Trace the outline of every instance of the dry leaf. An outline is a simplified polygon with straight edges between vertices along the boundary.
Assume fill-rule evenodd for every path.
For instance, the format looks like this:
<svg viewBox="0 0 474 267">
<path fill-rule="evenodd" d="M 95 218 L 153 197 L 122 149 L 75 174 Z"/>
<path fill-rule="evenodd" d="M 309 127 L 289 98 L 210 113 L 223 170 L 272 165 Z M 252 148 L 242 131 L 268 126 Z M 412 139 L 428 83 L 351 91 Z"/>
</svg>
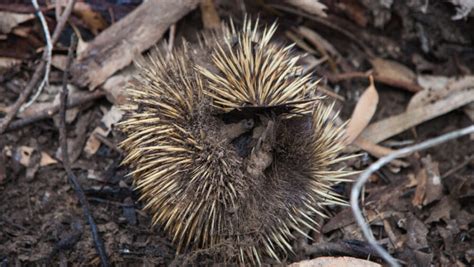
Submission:
<svg viewBox="0 0 474 267">
<path fill-rule="evenodd" d="M 378 143 L 385 140 L 406 130 L 419 124 L 456 109 L 474 101 L 474 95 L 473 90 L 463 90 L 444 99 L 442 99 L 432 104 L 410 110 L 398 115 L 393 116 L 371 124 L 362 132 L 361 136 L 366 139 L 370 140 L 371 142 Z"/>
<path fill-rule="evenodd" d="M 55 67 L 62 71 L 64 71 L 66 68 L 67 63 L 68 59 L 69 58 L 65 55 L 53 55 L 51 64 Z"/>
<path fill-rule="evenodd" d="M 26 146 L 22 146 L 15 149 L 14 149 L 10 146 L 6 146 L 5 149 L 5 154 L 10 157 L 12 157 L 22 165 L 26 167 L 30 166 L 31 162 L 31 158 L 33 154 L 36 150 L 34 148 Z M 50 155 L 45 152 L 40 152 L 41 157 L 40 160 L 40 166 L 45 166 L 58 163 L 57 162 L 57 160 L 53 159 Z"/>
<path fill-rule="evenodd" d="M 417 93 L 412 97 L 408 106 L 406 110 L 410 110 L 415 108 L 420 107 L 446 97 L 447 96 L 465 89 L 474 88 L 474 76 L 470 75 L 464 76 L 460 78 L 456 77 L 437 76 L 427 75 L 420 75 L 417 79 L 420 86 L 421 86 L 425 89 Z"/>
<path fill-rule="evenodd" d="M 374 74 L 383 79 L 384 78 L 401 81 L 407 83 L 416 84 L 416 74 L 411 70 L 407 67 L 395 61 L 378 58 L 371 59 L 371 63 L 374 69 Z"/>
<path fill-rule="evenodd" d="M 361 137 L 359 137 L 352 143 L 361 149 L 367 152 L 373 156 L 377 158 L 380 158 L 388 155 L 394 152 L 395 151 L 391 149 L 386 147 L 375 144 Z M 398 159 L 397 159 L 390 161 L 391 169 L 394 172 L 398 172 L 399 168 L 402 167 L 408 167 L 409 165 L 408 163 Z"/>
<path fill-rule="evenodd" d="M 444 76 L 422 75 L 418 75 L 418 82 L 424 89 L 413 96 L 410 101 L 407 110 L 410 110 L 430 103 L 457 93 L 462 90 L 470 90 L 474 94 L 474 75 L 468 75 L 461 77 L 448 77 Z M 464 113 L 474 122 L 474 103 L 470 103 L 463 108 Z M 474 140 L 474 134 L 471 134 L 471 140 Z"/>
<path fill-rule="evenodd" d="M 349 144 L 353 142 L 367 126 L 375 113 L 379 98 L 377 91 L 374 84 L 373 78 L 374 77 L 370 76 L 370 84 L 368 88 L 364 92 L 360 98 L 353 112 L 350 120 L 347 127 L 346 134 L 346 143 Z"/>
<path fill-rule="evenodd" d="M 113 124 L 121 120 L 124 112 L 116 106 L 112 106 L 112 108 L 105 114 L 101 120 L 102 127 L 96 127 L 88 139 L 84 148 L 84 152 L 89 156 L 95 154 L 99 148 L 101 143 L 99 139 L 94 135 L 99 134 L 105 137 L 110 133 Z"/>
<path fill-rule="evenodd" d="M 306 260 L 294 263 L 287 267 L 382 267 L 377 263 L 361 259 L 349 257 L 320 257 L 310 260 Z"/>
<path fill-rule="evenodd" d="M 450 2 L 456 6 L 456 13 L 452 18 L 452 20 L 459 20 L 468 17 L 474 7 L 474 1 L 472 0 L 449 0 L 449 2 Z"/>
<path fill-rule="evenodd" d="M 0 72 L 3 69 L 8 69 L 12 67 L 21 63 L 22 61 L 19 59 L 4 57 L 0 57 Z"/>
<path fill-rule="evenodd" d="M 6 34 L 10 33 L 13 28 L 22 23 L 34 18 L 34 14 L 23 14 L 4 11 L 0 11 L 0 33 L 2 34 Z"/>
<path fill-rule="evenodd" d="M 430 155 L 426 156 L 428 157 L 422 158 L 423 168 L 417 173 L 416 177 L 418 181 L 414 197 L 413 196 L 412 204 L 417 207 L 422 207 L 442 198 L 443 194 L 443 186 L 441 182 L 441 179 L 437 162 L 432 162 Z"/>
<path fill-rule="evenodd" d="M 326 15 L 325 11 L 327 8 L 327 6 L 317 0 L 286 0 L 286 2 L 305 11 L 306 12 L 323 17 L 327 17 L 327 13 Z"/>
</svg>

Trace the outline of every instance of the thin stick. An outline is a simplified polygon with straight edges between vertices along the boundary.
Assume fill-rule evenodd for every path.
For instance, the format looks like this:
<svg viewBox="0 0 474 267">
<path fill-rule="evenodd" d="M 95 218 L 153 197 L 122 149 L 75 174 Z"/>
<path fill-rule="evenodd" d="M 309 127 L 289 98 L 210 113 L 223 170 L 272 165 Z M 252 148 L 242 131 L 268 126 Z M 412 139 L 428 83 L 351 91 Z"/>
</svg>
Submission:
<svg viewBox="0 0 474 267">
<path fill-rule="evenodd" d="M 94 136 L 111 149 L 117 152 L 122 155 L 124 154 L 123 150 L 119 148 L 111 141 L 106 137 L 98 133 L 94 133 Z"/>
<path fill-rule="evenodd" d="M 465 161 L 458 165 L 452 168 L 442 175 L 441 176 L 442 180 L 443 179 L 457 172 L 466 166 L 472 161 L 474 160 L 474 155 L 468 157 Z"/>
<path fill-rule="evenodd" d="M 49 29 L 43 14 L 40 9 L 37 0 L 31 0 L 32 3 L 36 11 L 36 13 L 41 23 L 43 31 L 45 36 L 46 44 L 45 52 L 44 56 L 46 61 L 45 70 L 42 81 L 41 82 L 32 98 L 25 104 L 21 106 L 20 111 L 21 112 L 35 102 L 43 90 L 45 86 L 49 85 L 49 75 L 51 67 L 52 55 L 53 46 L 51 37 Z"/>
<path fill-rule="evenodd" d="M 42 60 L 37 67 L 30 81 L 20 95 L 16 102 L 14 103 L 12 108 L 9 112 L 0 123 L 0 134 L 3 134 L 8 127 L 10 123 L 18 112 L 23 103 L 24 103 L 35 87 L 40 78 L 43 71 L 46 65 L 46 61 L 45 60 L 47 51 L 45 50 L 43 54 Z M 54 45 L 58 39 L 70 15 L 76 0 L 71 0 L 63 13 L 61 19 L 58 23 L 53 34 L 51 41 L 54 47 Z"/>
<path fill-rule="evenodd" d="M 371 165 L 358 178 L 352 189 L 350 203 L 354 216 L 364 235 L 364 236 L 371 245 L 390 266 L 400 266 L 396 259 L 394 258 L 378 244 L 369 227 L 366 223 L 359 205 L 359 198 L 361 190 L 369 178 L 371 174 L 380 169 L 380 168 L 394 159 L 422 150 L 459 137 L 467 134 L 474 133 L 474 125 L 431 139 L 415 145 L 398 150 L 380 159 Z"/>
<path fill-rule="evenodd" d="M 61 105 L 57 104 L 52 107 L 41 110 L 35 113 L 34 115 L 13 121 L 6 130 L 6 132 L 13 131 L 29 125 L 37 122 L 42 120 L 50 118 L 59 112 L 60 106 Z M 86 104 L 90 102 L 103 97 L 106 95 L 104 91 L 100 90 L 96 90 L 86 95 L 68 100 L 67 109 L 69 109 Z"/>
<path fill-rule="evenodd" d="M 66 124 L 65 119 L 67 98 L 68 96 L 68 90 L 67 86 L 68 82 L 68 73 L 73 60 L 73 53 L 77 39 L 73 34 L 71 38 L 71 43 L 68 54 L 68 60 L 66 68 L 63 75 L 63 81 L 62 90 L 60 96 L 60 108 L 59 115 L 60 119 L 59 123 L 60 141 L 61 149 L 62 151 L 63 165 L 66 171 L 68 178 L 74 189 L 83 209 L 83 211 L 91 228 L 92 235 L 96 249 L 99 255 L 102 266 L 109 266 L 106 252 L 102 240 L 101 240 L 97 226 L 91 213 L 89 203 L 85 196 L 85 194 L 74 173 L 70 165 L 68 153 Z"/>
</svg>

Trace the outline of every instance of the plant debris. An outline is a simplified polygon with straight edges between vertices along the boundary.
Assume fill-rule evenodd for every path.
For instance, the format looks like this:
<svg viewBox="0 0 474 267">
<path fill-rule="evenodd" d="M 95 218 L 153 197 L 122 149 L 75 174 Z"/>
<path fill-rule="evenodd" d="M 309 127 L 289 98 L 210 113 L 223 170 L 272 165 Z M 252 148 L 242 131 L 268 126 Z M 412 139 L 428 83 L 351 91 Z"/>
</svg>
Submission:
<svg viewBox="0 0 474 267">
<path fill-rule="evenodd" d="M 206 0 L 92 1 L 77 0 L 37 1 L 45 23 L 41 23 L 32 1 L 21 1 L 0 4 L 0 265 L 99 265 L 106 258 L 111 265 L 228 265 L 217 255 L 228 250 L 226 243 L 209 250 L 187 250 L 177 255 L 175 247 L 163 230 L 163 225 L 152 226 L 152 217 L 145 211 L 126 168 L 120 165 L 125 153 L 116 145 L 125 137 L 114 128 L 123 115 L 117 107 L 126 103 L 125 89 L 137 71 L 132 61 L 148 54 L 151 48 L 162 50 L 164 54 L 178 48 L 183 41 L 198 45 L 198 33 L 211 30 L 231 20 L 240 27 L 246 17 L 260 20 L 261 25 L 279 24 L 274 41 L 283 44 L 295 43 L 291 53 L 299 56 L 298 62 L 303 74 L 313 73 L 311 82 L 319 80 L 316 96 L 325 95 L 324 105 L 334 104 L 343 120 L 352 119 L 347 128 L 348 153 L 358 151 L 359 157 L 350 159 L 339 166 L 362 172 L 377 160 L 404 148 L 474 124 L 473 1 L 463 0 L 437 1 L 327 0 L 247 1 Z M 379 244 L 401 263 L 410 266 L 472 266 L 474 262 L 474 239 L 472 230 L 474 223 L 474 151 L 473 134 L 392 161 L 369 176 L 359 199 L 365 219 Z M 349 207 L 324 206 L 330 218 L 316 218 L 320 231 L 304 231 L 305 235 L 289 245 L 294 253 L 287 255 L 284 264 L 292 266 L 378 266 L 386 264 L 365 238 Z M 72 48 L 76 53 L 67 85 L 69 97 L 64 118 L 59 115 L 63 76 L 67 69 L 71 34 L 78 35 L 78 45 Z M 341 183 L 331 189 L 349 199 L 352 183 Z M 58 127 L 63 118 L 66 145 L 67 152 L 60 150 Z M 70 185 L 71 172 L 83 189 L 83 199 L 77 199 L 77 187 Z M 257 174 L 273 159 L 269 157 L 250 168 Z M 48 47 L 52 48 L 50 72 L 46 76 Z M 68 160 L 68 176 L 63 168 L 64 152 Z M 83 207 L 87 201 L 89 210 L 84 218 Z M 49 43 L 45 36 L 46 29 L 52 34 Z M 242 129 L 229 129 L 229 137 Z M 265 257 L 263 265 L 275 263 Z M 103 240 L 103 250 L 94 246 Z"/>
</svg>

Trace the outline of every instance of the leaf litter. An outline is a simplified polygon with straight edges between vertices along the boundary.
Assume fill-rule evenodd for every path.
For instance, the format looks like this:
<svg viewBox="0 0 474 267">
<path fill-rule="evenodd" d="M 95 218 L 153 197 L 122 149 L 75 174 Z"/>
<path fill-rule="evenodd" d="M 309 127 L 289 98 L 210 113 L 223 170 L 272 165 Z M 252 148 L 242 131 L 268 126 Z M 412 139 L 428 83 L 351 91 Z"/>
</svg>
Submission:
<svg viewBox="0 0 474 267">
<path fill-rule="evenodd" d="M 258 1 L 254 4 L 219 1 L 205 1 L 208 6 L 197 8 L 199 2 L 188 0 L 185 5 L 168 5 L 170 16 L 157 27 L 151 11 L 159 8 L 139 1 L 129 6 L 116 3 L 78 1 L 65 34 L 80 33 L 82 48 L 73 72 L 74 91 L 70 101 L 90 96 L 88 89 L 100 91 L 99 95 L 68 111 L 68 154 L 90 201 L 111 262 L 168 265 L 175 259 L 173 246 L 159 228 L 150 228 L 150 217 L 139 210 L 142 206 L 124 169 L 119 164 L 122 155 L 115 145 L 122 137 L 112 127 L 122 117 L 115 107 L 124 101 L 123 91 L 133 72 L 130 64 L 133 58 L 171 35 L 178 41 L 182 36 L 193 42 L 201 24 L 213 29 L 219 20 L 226 21 L 231 14 L 238 24 L 243 13 L 260 14 L 263 21 L 271 23 L 278 17 L 281 28 L 277 39 L 290 43 L 289 37 L 299 43 L 296 52 L 311 54 L 312 71 L 328 80 L 323 88 L 341 110 L 344 119 L 351 119 L 348 128 L 348 143 L 369 153 L 346 163 L 353 168 L 361 171 L 377 158 L 392 153 L 395 148 L 388 145 L 420 141 L 473 123 L 473 66 L 466 55 L 473 42 L 466 29 L 472 26 L 472 19 L 453 22 L 452 18 L 469 17 L 470 6 L 461 1 L 438 4 L 425 1 L 412 1 L 411 5 L 381 1 L 341 1 L 337 5 L 329 1 Z M 61 39 L 53 54 L 52 85 L 44 91 L 38 102 L 16 116 L 26 124 L 0 136 L 0 204 L 0 254 L 1 263 L 30 264 L 44 263 L 49 257 L 52 262 L 98 264 L 98 259 L 87 224 L 80 235 L 75 223 L 81 216 L 81 208 L 59 165 L 61 154 L 58 149 L 55 116 L 58 80 L 65 67 L 67 41 Z M 379 241 L 396 257 L 406 264 L 419 266 L 442 265 L 470 266 L 474 263 L 472 228 L 474 221 L 474 211 L 471 204 L 474 198 L 473 153 L 472 139 L 463 138 L 395 162 L 371 176 L 361 201 L 368 222 Z M 0 114 L 7 113 L 23 88 L 11 84 L 24 84 L 35 68 L 32 60 L 44 45 L 40 28 L 29 3 L 22 2 L 10 6 L 0 5 L 0 26 L 1 32 Z M 364 240 L 348 208 L 327 207 L 333 216 L 322 223 L 320 234 L 312 233 L 314 241 L 305 241 L 307 246 L 324 251 L 322 244 Z M 359 264 L 356 258 L 332 256 L 314 259 L 296 244 L 292 244 L 297 252 L 286 261 L 297 266 Z M 46 14 L 49 23 L 56 23 L 55 8 L 50 5 Z M 155 32 L 142 38 L 134 38 L 140 33 L 129 28 Z M 368 250 L 362 250 L 370 254 L 375 266 L 384 263 Z M 379 28 L 391 29 L 392 34 L 380 33 Z M 376 83 L 366 84 L 371 73 Z M 196 257 L 194 264 L 202 263 L 205 258 Z M 2 22 L 7 16 L 13 17 L 12 22 Z M 347 191 L 350 185 L 346 183 L 340 190 Z M 125 39 L 130 40 L 128 44 L 119 43 Z M 453 39 L 460 45 L 452 47 Z M 69 1 L 58 1 L 64 6 Z M 97 57 L 97 51 L 106 51 Z M 446 31 L 457 27 L 462 30 Z"/>
</svg>

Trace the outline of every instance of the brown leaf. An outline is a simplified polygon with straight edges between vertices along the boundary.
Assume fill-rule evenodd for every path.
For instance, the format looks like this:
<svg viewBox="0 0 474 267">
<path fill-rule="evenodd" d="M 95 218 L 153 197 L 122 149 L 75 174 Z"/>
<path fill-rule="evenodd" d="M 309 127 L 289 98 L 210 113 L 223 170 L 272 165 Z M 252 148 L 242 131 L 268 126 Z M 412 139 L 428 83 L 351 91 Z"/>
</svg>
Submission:
<svg viewBox="0 0 474 267">
<path fill-rule="evenodd" d="M 444 99 L 442 99 L 432 104 L 410 110 L 398 115 L 393 116 L 371 124 L 365 129 L 361 135 L 364 138 L 376 143 L 383 141 L 408 129 L 426 121 L 456 109 L 474 101 L 474 95 L 473 90 L 463 90 Z"/>
<path fill-rule="evenodd" d="M 353 142 L 367 126 L 375 113 L 379 98 L 378 94 L 373 81 L 373 77 L 369 76 L 370 84 L 360 98 L 353 112 L 346 131 L 346 143 L 349 144 Z"/>
<path fill-rule="evenodd" d="M 438 222 L 442 219 L 446 221 L 450 219 L 451 219 L 451 210 L 455 210 L 454 209 L 453 207 L 460 204 L 458 204 L 447 196 L 445 196 L 432 208 L 428 218 L 424 221 L 427 224 L 434 222 Z"/>
<path fill-rule="evenodd" d="M 428 243 L 427 238 L 429 231 L 427 228 L 427 226 L 414 215 L 411 213 L 407 213 L 406 220 L 406 224 L 405 228 L 407 232 L 407 236 L 408 238 L 406 244 L 409 248 L 416 250 L 423 249 L 428 247 Z"/>
<path fill-rule="evenodd" d="M 395 61 L 378 58 L 371 59 L 371 63 L 374 69 L 374 72 L 378 77 L 391 79 L 400 81 L 408 83 L 416 84 L 416 76 L 414 72 L 407 67 Z"/>
<path fill-rule="evenodd" d="M 99 148 L 101 143 L 99 139 L 94 135 L 99 134 L 103 136 L 107 136 L 110 132 L 113 124 L 119 122 L 123 115 L 123 111 L 115 106 L 111 106 L 113 107 L 102 117 L 101 124 L 105 127 L 96 127 L 88 139 L 84 148 L 84 152 L 89 156 L 95 154 Z"/>
<path fill-rule="evenodd" d="M 22 146 L 15 149 L 11 148 L 13 147 L 5 147 L 5 154 L 10 157 L 12 157 L 22 165 L 28 167 L 31 163 L 31 158 L 33 154 L 36 150 L 34 148 L 26 146 Z M 40 152 L 40 156 L 41 154 L 39 165 L 41 166 L 45 166 L 58 163 L 56 162 L 58 161 L 54 159 L 45 152 Z"/>
<path fill-rule="evenodd" d="M 443 187 L 438 167 L 438 163 L 432 161 L 429 155 L 422 159 L 423 167 L 416 175 L 418 182 L 412 204 L 417 207 L 425 206 L 433 202 L 433 201 L 441 199 L 443 195 Z"/>
<path fill-rule="evenodd" d="M 369 261 L 361 259 L 350 257 L 320 257 L 310 260 L 306 260 L 294 263 L 287 267 L 381 267 L 381 265 L 374 262 Z"/>
</svg>

